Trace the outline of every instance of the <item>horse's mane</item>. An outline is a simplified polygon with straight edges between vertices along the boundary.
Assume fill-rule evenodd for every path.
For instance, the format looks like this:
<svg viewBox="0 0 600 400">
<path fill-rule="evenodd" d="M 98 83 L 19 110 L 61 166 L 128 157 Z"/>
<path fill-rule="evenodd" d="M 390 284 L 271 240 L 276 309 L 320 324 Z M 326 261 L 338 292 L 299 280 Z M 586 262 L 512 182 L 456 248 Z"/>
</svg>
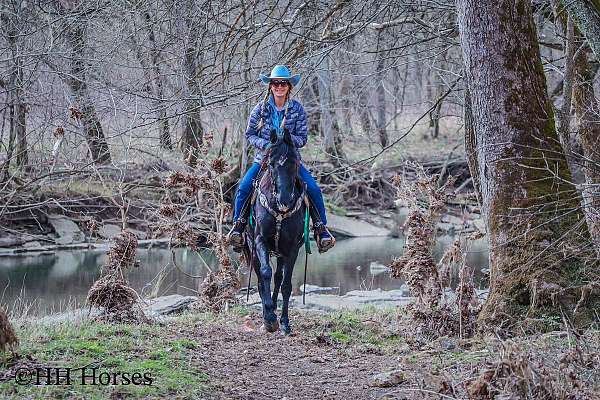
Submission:
<svg viewBox="0 0 600 400">
<path fill-rule="evenodd" d="M 287 143 L 281 139 L 274 144 L 270 147 L 267 154 L 267 158 L 274 158 L 278 159 L 282 157 L 287 157 L 295 161 L 297 161 L 298 158 L 294 150 L 294 146 Z"/>
<path fill-rule="evenodd" d="M 286 157 L 291 160 L 298 164 L 299 164 L 300 160 L 296 152 L 293 144 L 289 144 L 282 139 L 279 139 L 269 148 L 264 157 L 261 168 L 265 172 L 262 175 L 260 182 L 260 186 L 262 189 L 271 190 L 271 179 L 264 179 L 270 175 L 268 166 L 267 164 L 270 159 L 276 159 L 278 160 Z"/>
</svg>

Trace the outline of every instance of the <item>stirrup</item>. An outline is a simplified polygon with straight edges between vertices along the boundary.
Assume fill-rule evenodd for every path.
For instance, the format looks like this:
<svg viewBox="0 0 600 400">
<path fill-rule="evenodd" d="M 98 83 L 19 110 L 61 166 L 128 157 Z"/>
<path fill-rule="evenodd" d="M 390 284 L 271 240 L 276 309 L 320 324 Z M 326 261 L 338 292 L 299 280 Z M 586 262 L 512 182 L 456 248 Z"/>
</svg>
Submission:
<svg viewBox="0 0 600 400">
<path fill-rule="evenodd" d="M 318 222 L 314 227 L 314 234 L 318 249 L 319 253 L 323 253 L 334 247 L 336 241 L 334 237 L 324 224 Z M 321 239 L 321 234 L 325 232 L 329 235 L 329 238 Z"/>
<path fill-rule="evenodd" d="M 245 226 L 246 221 L 242 218 L 235 221 L 233 226 L 227 235 L 226 239 L 232 246 L 234 251 L 241 252 L 244 244 L 244 238 L 243 233 Z"/>
</svg>

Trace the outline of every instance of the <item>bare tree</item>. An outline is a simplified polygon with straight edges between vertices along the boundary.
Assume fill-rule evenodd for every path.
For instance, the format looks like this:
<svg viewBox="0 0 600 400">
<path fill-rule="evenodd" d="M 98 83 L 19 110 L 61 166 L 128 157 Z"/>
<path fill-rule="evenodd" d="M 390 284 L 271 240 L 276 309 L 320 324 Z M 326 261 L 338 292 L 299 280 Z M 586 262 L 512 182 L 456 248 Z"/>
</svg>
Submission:
<svg viewBox="0 0 600 400">
<path fill-rule="evenodd" d="M 386 115 L 386 105 L 384 81 L 385 77 L 385 59 L 381 47 L 382 36 L 383 32 L 380 29 L 377 33 L 377 62 L 376 66 L 377 86 L 376 93 L 377 91 L 377 129 L 380 143 L 382 147 L 386 147 L 388 143 L 388 136 L 386 126 L 387 126 Z"/>
<path fill-rule="evenodd" d="M 83 129 L 84 136 L 87 142 L 92 160 L 98 164 L 102 164 L 111 162 L 111 156 L 101 123 L 99 119 L 93 99 L 88 87 L 89 56 L 88 51 L 88 20 L 96 10 L 94 4 L 89 4 L 84 0 L 60 0 L 58 4 L 61 12 L 64 16 L 64 34 L 70 49 L 70 69 L 68 84 L 74 97 L 74 106 L 72 106 L 72 116 L 80 122 Z"/>
<path fill-rule="evenodd" d="M 183 132 L 181 140 L 181 149 L 183 153 L 185 162 L 192 168 L 196 165 L 199 155 L 199 150 L 202 145 L 204 130 L 201 117 L 201 109 L 202 105 L 200 100 L 201 94 L 199 78 L 201 72 L 199 64 L 202 59 L 200 44 L 201 39 L 200 22 L 194 0 L 189 0 L 187 4 L 187 14 L 185 17 L 185 21 L 188 34 L 184 57 L 184 77 L 187 91 L 184 108 L 183 125 Z"/>
<path fill-rule="evenodd" d="M 8 78 L 3 88 L 6 94 L 9 123 L 9 139 L 7 151 L 7 156 L 2 173 L 1 181 L 5 181 L 8 177 L 8 168 L 12 158 L 16 156 L 16 164 L 23 169 L 28 164 L 27 123 L 27 110 L 25 96 L 24 67 L 24 57 L 22 46 L 23 41 L 19 31 L 25 22 L 25 16 L 27 4 L 21 1 L 12 0 L 0 8 L 0 19 L 2 28 L 10 53 Z"/>
<path fill-rule="evenodd" d="M 329 159 L 334 166 L 338 167 L 347 162 L 347 158 L 343 150 L 341 139 L 341 134 L 338 121 L 335 110 L 332 106 L 332 87 L 333 81 L 329 64 L 329 56 L 325 55 L 319 74 L 319 88 L 321 111 L 321 128 L 323 132 L 325 146 L 325 150 Z"/>
<path fill-rule="evenodd" d="M 160 145 L 164 148 L 168 149 L 172 149 L 172 145 L 169 120 L 167 113 L 167 105 L 165 101 L 165 78 L 162 70 L 165 63 L 162 54 L 156 35 L 157 22 L 155 19 L 156 10 L 153 11 L 148 1 L 141 4 L 133 5 L 138 18 L 134 18 L 134 22 L 133 26 L 137 29 L 139 24 L 141 24 L 141 31 L 146 33 L 145 38 L 138 38 L 137 31 L 131 32 L 132 43 L 146 80 L 147 92 L 151 99 L 151 106 L 156 116 L 156 120 L 158 124 Z"/>
</svg>

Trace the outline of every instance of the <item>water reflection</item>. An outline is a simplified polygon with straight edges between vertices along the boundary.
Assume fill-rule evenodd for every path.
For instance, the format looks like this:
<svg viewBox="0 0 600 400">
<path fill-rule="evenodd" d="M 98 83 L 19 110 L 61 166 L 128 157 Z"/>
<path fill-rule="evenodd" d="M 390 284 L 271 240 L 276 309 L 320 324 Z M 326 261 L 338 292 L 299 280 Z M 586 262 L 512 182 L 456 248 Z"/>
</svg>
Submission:
<svg viewBox="0 0 600 400">
<path fill-rule="evenodd" d="M 87 292 L 99 274 L 106 257 L 106 249 L 82 251 L 58 251 L 52 255 L 35 255 L 0 258 L 0 302 L 10 309 L 23 307 L 19 302 L 33 303 L 31 314 L 43 315 L 61 310 L 68 306 L 80 306 L 84 303 Z M 339 295 L 351 290 L 380 288 L 384 290 L 397 289 L 404 283 L 400 280 L 392 279 L 378 267 L 388 264 L 395 256 L 401 254 L 404 243 L 403 239 L 381 238 L 360 238 L 338 241 L 335 248 L 324 254 L 317 254 L 316 245 L 312 243 L 313 254 L 308 258 L 308 284 L 339 287 Z M 141 267 L 132 271 L 129 277 L 131 285 L 144 295 L 155 294 L 194 294 L 201 280 L 209 269 L 215 270 L 217 266 L 216 258 L 209 250 L 198 253 L 185 249 L 176 249 L 173 261 L 170 249 L 140 249 L 137 254 Z M 483 241 L 473 245 L 467 261 L 469 265 L 477 267 L 476 278 L 478 282 L 482 279 L 481 268 L 487 267 L 487 252 Z M 304 252 L 302 248 L 297 261 L 293 281 L 294 294 L 299 294 L 302 283 L 304 267 Z M 438 257 L 453 240 L 450 236 L 438 239 L 435 252 Z M 242 269 L 242 285 L 247 283 L 247 271 Z M 253 286 L 256 280 L 253 276 Z"/>
</svg>

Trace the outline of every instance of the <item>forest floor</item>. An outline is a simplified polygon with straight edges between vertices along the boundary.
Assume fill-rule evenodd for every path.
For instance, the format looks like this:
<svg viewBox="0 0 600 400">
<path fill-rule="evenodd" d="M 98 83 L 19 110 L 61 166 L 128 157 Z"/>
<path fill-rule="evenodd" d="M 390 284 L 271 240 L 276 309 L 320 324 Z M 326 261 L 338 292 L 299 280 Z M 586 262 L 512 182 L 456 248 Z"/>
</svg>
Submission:
<svg viewBox="0 0 600 400">
<path fill-rule="evenodd" d="M 434 338 L 423 335 L 400 308 L 383 310 L 367 309 L 325 313 L 291 311 L 293 333 L 289 336 L 261 332 L 259 312 L 251 308 L 235 306 L 223 315 L 190 311 L 180 316 L 148 324 L 133 324 L 86 322 L 41 326 L 34 321 L 15 323 L 20 338 L 19 359 L 8 361 L 9 368 L 0 370 L 0 397 L 7 399 L 40 398 L 95 399 L 304 399 L 598 399 L 600 391 L 600 331 L 578 332 L 560 331 L 501 340 L 494 336 L 480 336 L 468 339 L 449 337 Z M 50 385 L 16 384 L 14 376 L 20 368 L 71 367 L 71 384 Z M 149 385 L 117 384 L 92 384 L 92 377 L 80 384 L 83 371 L 89 376 L 96 366 L 99 378 L 102 373 L 148 373 L 152 380 Z"/>
</svg>

